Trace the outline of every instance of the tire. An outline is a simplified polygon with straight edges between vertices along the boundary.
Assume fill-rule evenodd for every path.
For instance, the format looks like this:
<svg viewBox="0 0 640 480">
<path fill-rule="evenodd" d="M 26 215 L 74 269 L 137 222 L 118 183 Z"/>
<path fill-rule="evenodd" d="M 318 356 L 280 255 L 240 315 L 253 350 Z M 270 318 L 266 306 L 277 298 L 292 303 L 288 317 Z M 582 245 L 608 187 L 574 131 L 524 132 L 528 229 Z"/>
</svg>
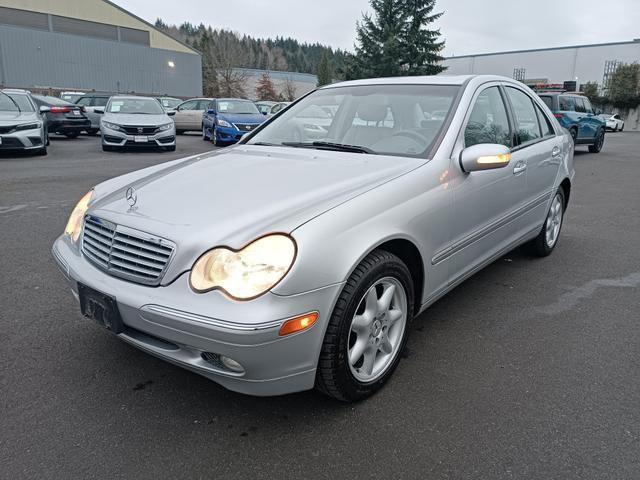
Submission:
<svg viewBox="0 0 640 480">
<path fill-rule="evenodd" d="M 617 124 L 612 131 L 615 132 L 619 131 L 618 130 Z"/>
<path fill-rule="evenodd" d="M 45 145 L 47 148 L 50 144 L 50 139 L 48 134 L 47 132 L 45 141 Z"/>
<path fill-rule="evenodd" d="M 577 139 L 577 129 L 573 128 L 572 127 L 569 131 L 574 144 L 575 146 Z"/>
<path fill-rule="evenodd" d="M 564 190 L 561 186 L 554 196 L 545 221 L 541 230 L 536 238 L 525 244 L 525 249 L 531 254 L 538 257 L 545 257 L 550 255 L 557 245 L 562 228 L 566 206 L 566 199 Z M 547 235 L 551 228 L 556 229 L 551 242 L 549 236 Z M 554 214 L 553 210 L 558 207 L 556 201 L 559 201 L 560 210 Z M 551 221 L 556 223 L 552 228 L 550 225 Z M 559 213 L 559 219 L 557 216 Z"/>
<path fill-rule="evenodd" d="M 210 141 L 210 137 L 206 132 L 206 128 L 204 124 L 202 126 L 202 137 L 203 141 Z"/>
<path fill-rule="evenodd" d="M 67 138 L 72 139 L 78 138 L 77 137 L 81 134 L 78 132 L 69 132 L 64 134 Z"/>
<path fill-rule="evenodd" d="M 184 130 L 180 130 L 176 129 L 176 135 L 182 135 L 184 132 Z"/>
<path fill-rule="evenodd" d="M 212 134 L 210 138 L 214 146 L 222 146 L 221 142 L 218 139 L 217 131 L 215 127 L 215 125 L 212 131 Z"/>
<path fill-rule="evenodd" d="M 165 151 L 170 152 L 172 152 L 176 151 L 176 145 L 172 145 L 172 146 L 163 147 Z"/>
<path fill-rule="evenodd" d="M 399 362 L 408 337 L 410 324 L 413 316 L 414 291 L 411 275 L 406 265 L 396 256 L 384 250 L 374 250 L 358 265 L 347 281 L 339 297 L 329 320 L 318 363 L 315 386 L 317 390 L 338 400 L 348 402 L 360 400 L 370 396 L 380 389 L 392 375 Z M 393 285 L 388 309 L 380 311 L 378 307 L 382 294 Z M 368 373 L 364 358 L 373 356 L 372 368 Z M 366 305 L 372 294 L 376 295 L 372 301 L 373 309 Z M 357 326 L 356 317 L 365 324 Z M 355 349 L 359 342 L 365 346 Z M 350 362 L 350 356 L 354 357 L 355 362 Z M 361 329 L 359 334 L 352 328 Z"/>
<path fill-rule="evenodd" d="M 106 145 L 102 145 L 102 150 L 105 152 L 113 152 L 117 150 L 117 148 L 113 146 Z"/>
<path fill-rule="evenodd" d="M 100 130 L 96 129 L 90 129 L 86 131 L 87 134 L 91 136 L 95 136 L 98 132 Z"/>
<path fill-rule="evenodd" d="M 624 130 L 624 123 L 623 123 L 620 128 L 620 132 L 623 132 Z"/>
<path fill-rule="evenodd" d="M 48 154 L 46 145 L 40 149 L 36 151 L 36 155 L 39 156 L 45 156 Z"/>
<path fill-rule="evenodd" d="M 600 129 L 597 134 L 596 136 L 596 140 L 594 144 L 589 146 L 589 152 L 592 153 L 600 153 L 604 144 L 605 133 L 603 129 Z"/>
</svg>

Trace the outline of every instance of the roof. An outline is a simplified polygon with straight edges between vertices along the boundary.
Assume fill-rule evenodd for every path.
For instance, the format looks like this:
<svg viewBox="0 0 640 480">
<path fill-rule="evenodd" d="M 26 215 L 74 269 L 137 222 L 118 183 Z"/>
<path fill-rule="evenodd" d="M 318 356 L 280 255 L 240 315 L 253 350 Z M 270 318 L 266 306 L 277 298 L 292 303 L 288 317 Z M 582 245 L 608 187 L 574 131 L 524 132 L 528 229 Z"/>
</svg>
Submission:
<svg viewBox="0 0 640 480">
<path fill-rule="evenodd" d="M 168 37 L 199 55 L 202 55 L 199 51 L 195 49 L 191 46 L 174 37 L 159 29 L 154 25 L 149 22 L 118 5 L 112 1 L 108 0 L 102 0 L 103 2 L 108 4 L 128 15 L 132 17 L 145 24 L 154 30 L 167 37 Z"/>
<path fill-rule="evenodd" d="M 328 88 L 361 85 L 391 85 L 395 84 L 400 85 L 414 84 L 437 85 L 462 85 L 469 80 L 480 75 L 438 75 L 436 76 L 412 76 L 390 77 L 377 78 L 354 80 L 336 83 L 324 86 L 323 89 Z"/>
<path fill-rule="evenodd" d="M 607 43 L 589 44 L 565 46 L 530 49 L 494 52 L 488 53 L 471 54 L 455 56 L 445 57 L 445 60 L 449 60 L 465 58 L 489 56 L 497 55 L 514 54 L 559 50 L 583 48 L 589 48 L 609 46 L 628 45 L 638 45 L 640 48 L 640 41 L 636 40 L 631 41 L 615 42 Z"/>
</svg>

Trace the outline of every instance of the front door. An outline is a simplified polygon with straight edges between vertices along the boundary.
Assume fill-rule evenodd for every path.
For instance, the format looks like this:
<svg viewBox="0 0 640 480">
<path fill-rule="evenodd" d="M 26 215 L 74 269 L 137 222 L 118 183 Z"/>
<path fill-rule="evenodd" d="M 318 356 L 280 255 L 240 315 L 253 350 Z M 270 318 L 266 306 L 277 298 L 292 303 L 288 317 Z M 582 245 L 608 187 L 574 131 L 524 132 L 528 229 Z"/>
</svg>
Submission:
<svg viewBox="0 0 640 480">
<path fill-rule="evenodd" d="M 453 214 L 451 218 L 452 243 L 448 251 L 441 254 L 440 262 L 451 256 L 451 281 L 459 279 L 479 268 L 491 257 L 510 242 L 519 226 L 515 214 L 520 208 L 526 186 L 526 168 L 513 159 L 506 167 L 490 170 L 465 173 L 460 166 L 460 153 L 464 148 L 481 143 L 501 144 L 512 148 L 514 136 L 507 111 L 504 93 L 497 84 L 482 87 L 476 92 L 471 111 L 466 119 L 451 162 L 451 168 L 454 199 Z"/>
</svg>

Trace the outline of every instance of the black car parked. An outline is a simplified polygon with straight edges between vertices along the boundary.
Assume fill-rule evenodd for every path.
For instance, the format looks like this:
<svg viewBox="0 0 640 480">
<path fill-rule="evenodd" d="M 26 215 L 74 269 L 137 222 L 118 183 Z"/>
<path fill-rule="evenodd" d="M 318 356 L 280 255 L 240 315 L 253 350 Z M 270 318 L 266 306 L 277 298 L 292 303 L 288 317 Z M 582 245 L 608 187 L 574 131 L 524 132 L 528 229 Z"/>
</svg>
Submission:
<svg viewBox="0 0 640 480">
<path fill-rule="evenodd" d="M 82 131 L 90 128 L 91 123 L 85 114 L 83 107 L 65 101 L 55 97 L 48 96 L 32 95 L 33 99 L 39 107 L 44 106 L 48 107 L 49 111 L 44 115 L 46 122 L 48 132 L 67 136 L 69 138 L 75 138 L 79 136 Z"/>
</svg>

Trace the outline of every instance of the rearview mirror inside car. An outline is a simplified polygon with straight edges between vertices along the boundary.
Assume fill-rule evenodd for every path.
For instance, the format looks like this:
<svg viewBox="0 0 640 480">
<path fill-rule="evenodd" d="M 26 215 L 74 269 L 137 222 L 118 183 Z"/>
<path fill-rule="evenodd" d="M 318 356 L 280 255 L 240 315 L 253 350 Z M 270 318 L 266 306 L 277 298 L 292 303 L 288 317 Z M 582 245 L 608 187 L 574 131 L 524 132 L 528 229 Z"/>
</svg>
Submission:
<svg viewBox="0 0 640 480">
<path fill-rule="evenodd" d="M 478 144 L 464 149 L 460 155 L 460 164 L 464 172 L 469 172 L 493 169 L 501 168 L 505 167 L 509 164 L 511 156 L 510 149 L 504 145 L 496 144 Z"/>
</svg>

